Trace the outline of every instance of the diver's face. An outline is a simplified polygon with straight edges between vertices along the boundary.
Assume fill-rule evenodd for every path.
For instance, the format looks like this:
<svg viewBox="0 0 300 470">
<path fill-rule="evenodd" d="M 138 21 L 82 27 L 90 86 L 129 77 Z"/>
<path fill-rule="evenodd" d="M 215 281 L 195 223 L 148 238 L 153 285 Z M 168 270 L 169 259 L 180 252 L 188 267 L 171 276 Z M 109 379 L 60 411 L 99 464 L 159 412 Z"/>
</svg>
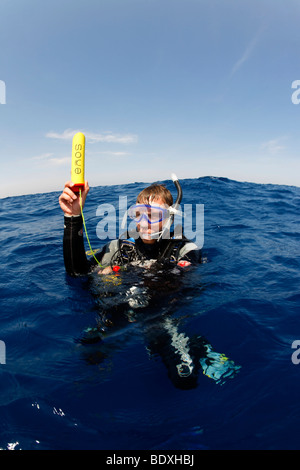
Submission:
<svg viewBox="0 0 300 470">
<path fill-rule="evenodd" d="M 163 220 L 159 222 L 150 224 L 149 220 L 145 217 L 144 216 L 137 225 L 137 230 L 139 233 L 142 240 L 145 244 L 154 244 L 159 236 L 156 236 L 156 238 L 152 238 L 151 236 L 162 230 L 166 220 Z M 163 199 L 157 197 L 157 199 L 150 201 L 149 205 L 150 204 L 154 206 L 160 206 L 164 208 L 168 207 Z M 149 219 L 151 218 L 151 210 L 149 207 Z"/>
</svg>

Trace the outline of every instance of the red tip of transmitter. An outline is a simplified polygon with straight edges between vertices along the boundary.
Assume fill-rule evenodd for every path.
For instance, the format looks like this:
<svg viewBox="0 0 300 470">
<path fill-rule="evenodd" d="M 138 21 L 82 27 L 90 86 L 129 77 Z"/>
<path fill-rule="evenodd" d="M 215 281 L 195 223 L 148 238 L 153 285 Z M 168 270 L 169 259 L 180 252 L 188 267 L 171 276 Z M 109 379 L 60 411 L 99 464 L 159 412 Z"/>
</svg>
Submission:
<svg viewBox="0 0 300 470">
<path fill-rule="evenodd" d="M 74 184 L 71 188 L 73 192 L 79 192 L 80 188 L 83 191 L 85 189 L 85 185 L 83 184 Z"/>
<path fill-rule="evenodd" d="M 119 272 L 121 268 L 119 267 L 121 266 L 114 266 L 113 269 L 114 272 Z"/>
</svg>

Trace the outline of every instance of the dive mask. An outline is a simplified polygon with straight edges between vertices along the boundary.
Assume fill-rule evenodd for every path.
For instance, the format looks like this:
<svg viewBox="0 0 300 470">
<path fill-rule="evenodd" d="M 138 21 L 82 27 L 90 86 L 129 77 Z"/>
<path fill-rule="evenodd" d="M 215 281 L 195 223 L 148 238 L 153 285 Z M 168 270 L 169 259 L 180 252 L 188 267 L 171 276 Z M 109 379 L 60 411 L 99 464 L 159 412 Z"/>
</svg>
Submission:
<svg viewBox="0 0 300 470">
<path fill-rule="evenodd" d="M 132 219 L 138 224 L 144 219 L 150 225 L 164 221 L 170 217 L 170 213 L 169 209 L 167 205 L 163 206 L 158 205 L 142 204 L 137 204 L 130 207 L 128 211 L 128 216 Z"/>
</svg>

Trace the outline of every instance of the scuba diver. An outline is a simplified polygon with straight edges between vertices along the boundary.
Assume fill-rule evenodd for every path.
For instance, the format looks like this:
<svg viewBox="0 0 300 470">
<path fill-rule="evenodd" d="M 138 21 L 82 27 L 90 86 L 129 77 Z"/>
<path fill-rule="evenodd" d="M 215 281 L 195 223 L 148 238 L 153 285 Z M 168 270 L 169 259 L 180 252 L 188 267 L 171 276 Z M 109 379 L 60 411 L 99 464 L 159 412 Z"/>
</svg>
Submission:
<svg viewBox="0 0 300 470">
<path fill-rule="evenodd" d="M 94 257 L 87 258 L 84 246 L 82 208 L 85 203 L 89 188 L 87 180 L 81 197 L 72 190 L 73 182 L 67 182 L 63 191 L 59 198 L 59 204 L 64 213 L 64 227 L 63 250 L 66 272 L 72 277 L 97 272 L 101 277 L 97 276 L 98 283 L 112 278 L 106 275 L 117 274 L 120 268 L 130 269 L 134 266 L 148 267 L 140 271 L 138 285 L 132 285 L 119 302 L 112 295 L 112 303 L 105 304 L 105 299 L 101 298 L 101 310 L 96 327 L 86 329 L 86 334 L 81 342 L 85 344 L 93 344 L 103 340 L 110 331 L 121 328 L 138 317 L 147 343 L 147 350 L 152 354 L 158 354 L 166 366 L 172 383 L 178 388 L 187 389 L 196 387 L 199 368 L 206 375 L 220 384 L 225 377 L 232 377 L 239 368 L 225 356 L 214 351 L 211 345 L 202 336 L 196 336 L 191 339 L 178 329 L 178 321 L 172 318 L 176 301 L 173 294 L 180 291 L 180 276 L 191 267 L 201 263 L 201 251 L 196 244 L 183 237 L 181 230 L 172 229 L 175 214 L 179 213 L 179 208 L 182 198 L 182 189 L 178 180 L 174 174 L 172 178 L 177 191 L 177 197 L 174 205 L 171 192 L 162 184 L 153 184 L 141 191 L 136 200 L 136 204 L 130 207 L 126 214 L 135 222 L 135 230 L 130 229 L 116 240 L 109 241 Z M 128 272 L 129 282 L 134 279 L 135 274 Z M 153 315 L 153 311 L 159 312 L 159 316 Z M 174 275 L 174 267 L 179 275 Z M 167 292 L 162 292 L 165 286 Z"/>
<path fill-rule="evenodd" d="M 64 237 L 63 246 L 65 267 L 68 274 L 74 276 L 87 273 L 93 269 L 98 262 L 102 267 L 101 274 L 108 274 L 113 272 L 114 267 L 127 265 L 129 263 L 140 261 L 153 260 L 163 264 L 176 264 L 183 268 L 201 261 L 201 251 L 196 244 L 189 241 L 181 234 L 169 233 L 176 213 L 180 213 L 178 208 L 182 198 L 182 191 L 178 179 L 173 174 L 173 180 L 177 190 L 177 198 L 174 206 L 172 194 L 164 185 L 154 184 L 145 189 L 138 195 L 136 204 L 127 211 L 129 217 L 136 222 L 136 230 L 106 244 L 100 253 L 94 258 L 88 260 L 85 253 L 83 239 L 83 223 L 80 204 L 84 205 L 89 190 L 88 181 L 85 182 L 85 188 L 80 199 L 79 195 L 72 191 L 73 183 L 67 182 L 63 191 L 59 198 L 60 206 L 64 213 Z"/>
</svg>

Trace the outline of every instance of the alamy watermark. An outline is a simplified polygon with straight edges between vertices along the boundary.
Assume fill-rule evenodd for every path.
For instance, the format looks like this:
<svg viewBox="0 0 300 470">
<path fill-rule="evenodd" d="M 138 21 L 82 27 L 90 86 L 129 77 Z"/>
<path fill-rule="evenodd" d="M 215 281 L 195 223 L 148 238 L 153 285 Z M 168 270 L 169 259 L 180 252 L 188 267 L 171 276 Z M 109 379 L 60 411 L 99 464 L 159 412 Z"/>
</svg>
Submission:
<svg viewBox="0 0 300 470">
<path fill-rule="evenodd" d="M 294 340 L 291 346 L 292 349 L 296 349 L 296 351 L 294 351 L 291 357 L 292 363 L 296 365 L 300 364 L 300 340 Z"/>
<path fill-rule="evenodd" d="M 0 340 L 0 364 L 6 364 L 6 346 L 4 342 Z"/>
<path fill-rule="evenodd" d="M 6 85 L 4 81 L 0 80 L 0 104 L 6 104 Z"/>
<path fill-rule="evenodd" d="M 184 237 L 190 241 L 195 243 L 200 250 L 203 246 L 204 242 L 204 204 L 185 204 L 178 207 L 173 215 L 172 226 L 170 227 L 166 225 L 167 220 L 160 228 L 161 231 L 159 233 L 155 223 L 153 227 L 155 234 L 152 238 L 156 238 L 169 239 L 174 237 L 180 239 Z M 96 216 L 101 218 L 97 225 L 96 229 L 97 237 L 101 240 L 113 240 L 117 238 L 127 238 L 127 232 L 135 239 L 139 238 L 140 234 L 137 227 L 137 222 L 128 217 L 128 205 L 127 196 L 119 196 L 119 201 L 117 209 L 113 204 L 104 203 L 98 206 L 96 212 Z"/>
<path fill-rule="evenodd" d="M 296 90 L 292 93 L 291 100 L 293 104 L 298 105 L 300 102 L 300 80 L 294 80 L 292 83 L 291 88 Z"/>
</svg>

